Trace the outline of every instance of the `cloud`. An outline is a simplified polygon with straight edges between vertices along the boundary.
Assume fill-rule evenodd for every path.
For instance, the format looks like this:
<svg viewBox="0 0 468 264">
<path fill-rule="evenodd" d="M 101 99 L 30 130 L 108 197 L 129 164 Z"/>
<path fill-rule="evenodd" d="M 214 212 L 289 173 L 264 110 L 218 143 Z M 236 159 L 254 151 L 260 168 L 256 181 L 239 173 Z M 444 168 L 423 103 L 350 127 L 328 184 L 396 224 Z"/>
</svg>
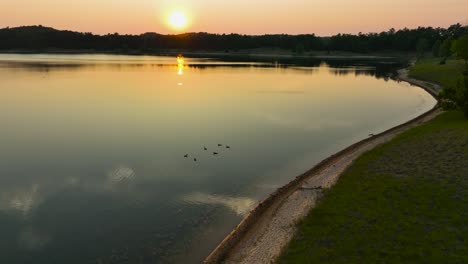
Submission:
<svg viewBox="0 0 468 264">
<path fill-rule="evenodd" d="M 255 205 L 256 201 L 250 198 L 244 197 L 233 197 L 218 195 L 214 195 L 203 193 L 197 192 L 185 196 L 181 199 L 184 201 L 191 204 L 206 205 L 222 205 L 228 208 L 233 211 L 238 215 L 242 216 L 248 213 Z"/>
<path fill-rule="evenodd" d="M 42 248 L 50 242 L 50 236 L 33 229 L 32 227 L 27 227 L 21 231 L 18 237 L 18 241 L 17 241 L 20 248 L 32 251 L 34 250 L 38 250 Z"/>
<path fill-rule="evenodd" d="M 111 183 L 118 183 L 126 181 L 132 180 L 136 175 L 133 169 L 124 166 L 120 166 L 115 169 L 109 172 L 107 176 L 108 182 Z"/>
<path fill-rule="evenodd" d="M 21 190 L 12 191 L 5 193 L 0 200 L 0 209 L 7 210 L 16 210 L 24 215 L 28 215 L 31 210 L 40 203 L 41 199 L 39 189 L 40 189 L 38 184 L 34 184 L 29 187 Z"/>
</svg>

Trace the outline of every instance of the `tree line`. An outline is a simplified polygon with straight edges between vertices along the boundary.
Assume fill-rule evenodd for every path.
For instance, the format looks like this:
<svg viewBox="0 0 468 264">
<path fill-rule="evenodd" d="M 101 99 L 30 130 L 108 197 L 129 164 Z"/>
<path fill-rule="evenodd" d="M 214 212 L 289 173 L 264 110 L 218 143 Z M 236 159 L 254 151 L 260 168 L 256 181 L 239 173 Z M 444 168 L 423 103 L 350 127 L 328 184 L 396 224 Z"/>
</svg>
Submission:
<svg viewBox="0 0 468 264">
<path fill-rule="evenodd" d="M 293 51 L 299 53 L 313 51 L 341 51 L 365 53 L 390 51 L 427 53 L 432 49 L 434 53 L 444 52 L 446 44 L 464 35 L 468 35 L 468 26 L 456 24 L 446 28 L 421 27 L 414 29 L 404 29 L 398 30 L 392 29 L 379 33 L 339 34 L 329 37 L 319 37 L 313 34 L 293 35 L 282 34 L 266 35 L 218 34 L 203 33 L 188 33 L 176 35 L 166 35 L 155 33 L 146 33 L 139 35 L 121 35 L 116 33 L 112 34 L 100 35 L 62 30 L 57 30 L 49 27 L 37 26 L 29 26 L 0 29 L 0 50 L 42 50 L 49 49 L 105 51 L 126 52 L 130 51 L 147 52 L 157 52 L 172 49 L 177 49 L 189 51 L 199 50 L 228 52 L 246 49 L 269 48 L 276 48 Z"/>
</svg>

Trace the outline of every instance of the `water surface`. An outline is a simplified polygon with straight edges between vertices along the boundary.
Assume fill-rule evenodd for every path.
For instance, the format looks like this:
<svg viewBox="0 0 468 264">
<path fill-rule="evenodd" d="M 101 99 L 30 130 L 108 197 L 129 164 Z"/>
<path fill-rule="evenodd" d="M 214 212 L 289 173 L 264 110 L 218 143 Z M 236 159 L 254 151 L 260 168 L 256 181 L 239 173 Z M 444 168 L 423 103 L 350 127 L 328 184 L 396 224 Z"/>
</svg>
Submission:
<svg viewBox="0 0 468 264">
<path fill-rule="evenodd" d="M 0 235 L 0 263 L 196 263 L 203 259 L 252 207 L 270 193 L 328 156 L 357 141 L 406 121 L 432 108 L 436 101 L 422 89 L 381 77 L 378 68 L 365 66 L 331 68 L 325 64 L 316 67 L 288 66 L 275 63 L 224 62 L 207 59 L 187 59 L 180 66 L 173 57 L 141 57 L 106 55 L 0 55 Z"/>
</svg>

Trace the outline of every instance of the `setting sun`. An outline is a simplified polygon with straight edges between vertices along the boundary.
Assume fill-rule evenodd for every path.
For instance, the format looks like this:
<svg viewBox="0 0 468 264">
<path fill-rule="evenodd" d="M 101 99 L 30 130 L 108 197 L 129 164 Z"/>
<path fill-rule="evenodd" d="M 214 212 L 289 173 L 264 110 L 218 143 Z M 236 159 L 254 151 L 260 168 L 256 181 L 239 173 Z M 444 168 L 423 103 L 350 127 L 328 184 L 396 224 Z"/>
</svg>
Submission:
<svg viewBox="0 0 468 264">
<path fill-rule="evenodd" d="M 179 11 L 174 11 L 176 12 L 172 12 L 169 17 L 169 25 L 175 29 L 179 29 L 177 30 L 184 29 L 186 26 L 188 21 L 187 17 L 184 13 Z"/>
</svg>

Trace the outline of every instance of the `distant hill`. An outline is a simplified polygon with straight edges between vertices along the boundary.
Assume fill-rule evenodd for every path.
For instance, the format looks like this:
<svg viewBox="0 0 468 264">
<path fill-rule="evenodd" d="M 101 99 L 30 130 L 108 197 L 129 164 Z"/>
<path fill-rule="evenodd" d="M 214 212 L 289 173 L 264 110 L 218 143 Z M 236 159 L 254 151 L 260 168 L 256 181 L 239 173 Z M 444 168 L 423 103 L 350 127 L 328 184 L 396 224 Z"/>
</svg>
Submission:
<svg viewBox="0 0 468 264">
<path fill-rule="evenodd" d="M 450 37 L 456 38 L 468 33 L 468 27 L 455 24 L 446 29 L 442 28 L 420 27 L 416 29 L 390 30 L 385 32 L 353 35 L 347 34 L 340 34 L 329 37 L 318 37 L 313 34 L 301 35 L 289 35 L 283 34 L 250 36 L 252 35 L 228 34 L 190 33 L 175 35 L 164 35 L 156 33 L 146 33 L 139 35 L 121 35 L 117 34 L 97 35 L 90 33 L 83 33 L 40 26 L 28 26 L 0 29 L 0 51 L 22 50 L 27 51 L 67 50 L 109 51 L 124 52 L 132 51 L 147 52 L 158 52 L 171 49 L 217 51 L 231 51 L 247 49 L 270 48 L 275 48 L 293 51 L 299 53 L 310 51 L 341 51 L 365 53 L 381 51 L 394 51 L 411 52 L 416 50 L 417 43 L 423 40 L 428 43 L 427 50 L 431 48 L 432 44 Z"/>
</svg>

